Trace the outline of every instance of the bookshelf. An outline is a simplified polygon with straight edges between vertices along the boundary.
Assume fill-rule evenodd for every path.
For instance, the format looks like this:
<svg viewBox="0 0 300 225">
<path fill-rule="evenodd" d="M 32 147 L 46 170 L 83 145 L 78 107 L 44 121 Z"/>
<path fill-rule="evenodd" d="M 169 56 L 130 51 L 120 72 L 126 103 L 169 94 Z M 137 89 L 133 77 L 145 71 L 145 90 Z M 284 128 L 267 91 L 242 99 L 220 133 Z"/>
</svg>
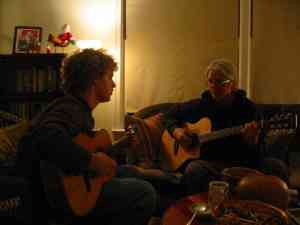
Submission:
<svg viewBox="0 0 300 225">
<path fill-rule="evenodd" d="M 61 95 L 60 86 L 60 77 L 59 79 L 60 66 L 65 54 L 10 54 L 4 55 L 3 53 L 0 57 L 0 74 L 1 78 L 0 87 L 0 109 L 6 111 L 10 112 L 24 119 L 30 120 L 52 100 L 60 95 Z"/>
</svg>

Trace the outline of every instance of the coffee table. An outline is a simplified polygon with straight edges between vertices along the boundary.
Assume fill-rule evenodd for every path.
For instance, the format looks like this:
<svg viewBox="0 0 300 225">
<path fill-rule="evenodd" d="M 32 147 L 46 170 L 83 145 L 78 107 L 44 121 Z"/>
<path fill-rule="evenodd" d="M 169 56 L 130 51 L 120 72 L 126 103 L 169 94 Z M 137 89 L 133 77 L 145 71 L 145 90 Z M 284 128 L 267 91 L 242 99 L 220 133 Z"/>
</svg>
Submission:
<svg viewBox="0 0 300 225">
<path fill-rule="evenodd" d="M 161 225 L 186 225 L 189 220 L 192 216 L 191 208 L 193 204 L 203 202 L 207 203 L 208 197 L 208 192 L 204 192 L 195 195 L 189 196 L 177 201 L 166 210 L 162 218 Z M 267 211 L 269 215 L 273 218 L 275 214 L 277 217 L 282 219 L 283 224 L 288 224 L 288 216 L 285 211 L 266 203 L 255 201 L 239 200 L 232 196 L 231 197 L 232 200 L 236 200 L 236 202 L 241 201 L 237 204 L 239 204 L 239 208 L 246 208 L 250 207 L 254 207 L 256 212 L 258 211 L 264 215 Z M 199 218 L 193 221 L 192 225 L 202 225 L 207 224 L 207 220 L 205 221 Z"/>
<path fill-rule="evenodd" d="M 208 196 L 207 192 L 203 192 L 198 194 L 186 197 L 176 202 L 171 206 L 167 209 L 163 216 L 162 221 L 162 225 L 185 225 L 191 217 L 192 215 L 192 211 L 191 213 L 190 208 L 194 203 L 203 202 L 207 202 L 208 198 Z M 199 220 L 194 220 L 193 225 L 200 225 L 200 224 Z"/>
</svg>

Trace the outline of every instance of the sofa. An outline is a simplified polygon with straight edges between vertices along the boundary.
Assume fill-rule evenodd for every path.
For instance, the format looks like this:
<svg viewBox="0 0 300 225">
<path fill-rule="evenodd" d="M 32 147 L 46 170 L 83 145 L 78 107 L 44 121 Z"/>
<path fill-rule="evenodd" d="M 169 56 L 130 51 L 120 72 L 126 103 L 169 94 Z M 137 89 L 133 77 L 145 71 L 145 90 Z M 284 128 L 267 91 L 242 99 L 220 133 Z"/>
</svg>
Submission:
<svg viewBox="0 0 300 225">
<path fill-rule="evenodd" d="M 293 188 L 300 188 L 300 165 L 300 140 L 298 141 L 298 120 L 300 113 L 300 104 L 257 104 L 258 112 L 257 119 L 261 127 L 260 131 L 259 146 L 263 155 L 267 157 L 277 158 L 283 160 L 289 167 L 290 176 L 289 185 Z M 141 141 L 135 147 L 131 148 L 127 159 L 129 163 L 137 165 L 146 168 L 159 167 L 159 158 L 161 142 L 161 135 L 163 134 L 164 128 L 157 116 L 158 115 L 167 111 L 178 103 L 165 103 L 155 104 L 141 109 L 136 112 L 130 113 L 126 116 L 125 126 L 134 124 L 137 128 L 137 136 Z"/>
<path fill-rule="evenodd" d="M 267 119 L 286 118 L 286 123 L 283 123 L 275 129 L 269 129 L 263 130 L 263 137 L 261 140 L 260 144 L 266 156 L 270 156 L 281 159 L 288 165 L 290 174 L 289 175 L 289 185 L 291 188 L 300 189 L 300 129 L 299 124 L 300 108 L 300 104 L 258 104 L 258 107 L 261 118 Z"/>
<path fill-rule="evenodd" d="M 30 224 L 34 213 L 30 211 L 31 207 L 31 193 L 24 178 L 16 176 L 14 169 L 14 156 L 16 153 L 17 142 L 27 128 L 28 124 L 16 116 L 5 112 L 0 112 L 0 181 L 1 185 L 0 200 L 0 206 L 6 210 L 1 210 L 1 216 L 6 216 L 11 220 L 23 224 Z M 261 129 L 260 147 L 266 156 L 271 156 L 282 159 L 288 164 L 290 171 L 290 186 L 296 189 L 300 189 L 300 140 L 298 140 L 298 120 L 300 113 L 300 104 L 258 104 L 258 119 L 263 121 L 267 120 L 276 121 L 285 121 L 285 123 L 278 123 L 278 126 L 265 128 Z M 159 119 L 159 113 L 163 113 L 167 111 L 177 103 L 161 103 L 145 107 L 133 113 L 126 114 L 125 127 L 131 126 L 135 126 L 137 136 L 139 140 L 136 144 L 128 149 L 128 154 L 120 161 L 132 164 L 138 165 L 144 168 L 158 167 L 156 159 L 161 142 L 161 138 L 164 128 Z M 174 202 L 174 196 L 181 193 L 176 179 L 172 176 L 162 180 L 158 178 L 158 187 L 163 197 L 163 207 L 165 208 Z M 150 176 L 160 176 L 160 174 L 155 173 Z"/>
<path fill-rule="evenodd" d="M 293 194 L 289 196 L 291 201 L 289 207 L 299 207 L 298 192 L 300 188 L 300 133 L 298 136 L 298 120 L 300 112 L 300 104 L 257 104 L 258 112 L 257 119 L 261 127 L 259 141 L 259 147 L 263 155 L 268 158 L 275 158 L 280 159 L 285 162 L 288 167 L 288 174 L 282 174 L 283 181 L 285 180 Z M 162 135 L 165 129 L 159 118 L 159 114 L 167 112 L 172 107 L 178 103 L 161 103 L 148 106 L 141 109 L 136 112 L 126 114 L 125 127 L 134 126 L 136 131 L 137 142 L 129 148 L 126 160 L 127 163 L 132 164 L 147 170 L 150 168 L 160 168 L 162 139 Z M 173 179 L 173 177 L 154 170 L 150 173 L 150 177 L 149 181 L 152 182 L 158 191 L 161 200 L 160 204 L 162 212 L 179 198 L 183 192 L 178 179 Z M 258 186 L 269 188 L 267 183 L 260 183 Z M 263 198 L 269 200 L 274 198 L 271 196 Z M 283 193 L 287 190 L 277 190 Z M 254 196 L 261 196 L 260 192 Z M 149 175 L 147 173 L 146 180 Z"/>
<path fill-rule="evenodd" d="M 26 179 L 17 175 L 14 166 L 15 157 L 17 152 L 17 146 L 20 139 L 29 127 L 29 123 L 15 115 L 4 111 L 0 111 L 0 185 L 1 189 L 0 196 L 0 217 L 11 223 L 9 224 L 31 224 L 33 216 L 32 205 L 32 194 Z"/>
</svg>

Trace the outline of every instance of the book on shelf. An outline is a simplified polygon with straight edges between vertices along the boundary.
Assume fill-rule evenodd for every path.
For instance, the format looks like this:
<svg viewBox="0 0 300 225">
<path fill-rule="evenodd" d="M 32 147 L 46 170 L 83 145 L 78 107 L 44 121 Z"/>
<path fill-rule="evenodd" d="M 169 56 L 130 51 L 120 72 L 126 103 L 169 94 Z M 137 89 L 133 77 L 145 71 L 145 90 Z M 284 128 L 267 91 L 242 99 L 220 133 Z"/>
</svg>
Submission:
<svg viewBox="0 0 300 225">
<path fill-rule="evenodd" d="M 8 110 L 15 114 L 16 114 L 23 118 L 30 119 L 40 111 L 53 99 L 60 95 L 60 84 L 59 76 L 61 63 L 66 55 L 64 54 L 57 54 L 0 54 L 0 64 L 2 81 L 0 85 L 0 105 L 1 109 Z"/>
</svg>

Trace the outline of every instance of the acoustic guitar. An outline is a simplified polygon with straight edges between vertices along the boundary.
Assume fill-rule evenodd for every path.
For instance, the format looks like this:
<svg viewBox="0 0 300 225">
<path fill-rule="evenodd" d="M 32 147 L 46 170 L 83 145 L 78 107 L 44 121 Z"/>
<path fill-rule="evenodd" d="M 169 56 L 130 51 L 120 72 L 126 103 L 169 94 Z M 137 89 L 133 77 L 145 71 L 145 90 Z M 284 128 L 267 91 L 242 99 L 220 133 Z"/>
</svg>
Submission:
<svg viewBox="0 0 300 225">
<path fill-rule="evenodd" d="M 51 207 L 69 212 L 71 211 L 75 216 L 83 216 L 89 213 L 90 210 L 95 207 L 97 200 L 99 197 L 103 184 L 109 180 L 109 177 L 96 175 L 95 171 L 89 171 L 85 174 L 73 175 L 65 175 L 60 169 L 46 161 L 41 161 L 40 166 L 42 178 L 47 200 Z M 80 134 L 74 138 L 74 142 L 80 145 L 89 152 L 93 154 L 101 151 L 106 153 L 113 158 L 125 148 L 121 148 L 128 146 L 130 142 L 130 135 L 134 134 L 134 130 L 130 129 L 123 137 L 113 144 L 109 134 L 106 130 L 103 129 L 92 133 L 94 135 Z"/>
<path fill-rule="evenodd" d="M 185 129 L 196 138 L 196 144 L 195 144 L 188 148 L 181 146 L 170 134 L 166 129 L 162 134 L 161 159 L 161 169 L 168 171 L 176 172 L 179 167 L 188 159 L 197 159 L 201 157 L 201 151 L 200 146 L 207 142 L 234 135 L 241 133 L 244 125 L 228 128 L 223 129 L 215 131 L 211 131 L 212 127 L 211 120 L 205 116 L 195 123 L 185 123 Z M 296 119 L 292 115 L 288 115 L 283 117 L 273 118 L 267 121 L 262 120 L 257 122 L 259 128 L 276 129 L 282 129 L 293 128 L 298 125 Z"/>
</svg>

